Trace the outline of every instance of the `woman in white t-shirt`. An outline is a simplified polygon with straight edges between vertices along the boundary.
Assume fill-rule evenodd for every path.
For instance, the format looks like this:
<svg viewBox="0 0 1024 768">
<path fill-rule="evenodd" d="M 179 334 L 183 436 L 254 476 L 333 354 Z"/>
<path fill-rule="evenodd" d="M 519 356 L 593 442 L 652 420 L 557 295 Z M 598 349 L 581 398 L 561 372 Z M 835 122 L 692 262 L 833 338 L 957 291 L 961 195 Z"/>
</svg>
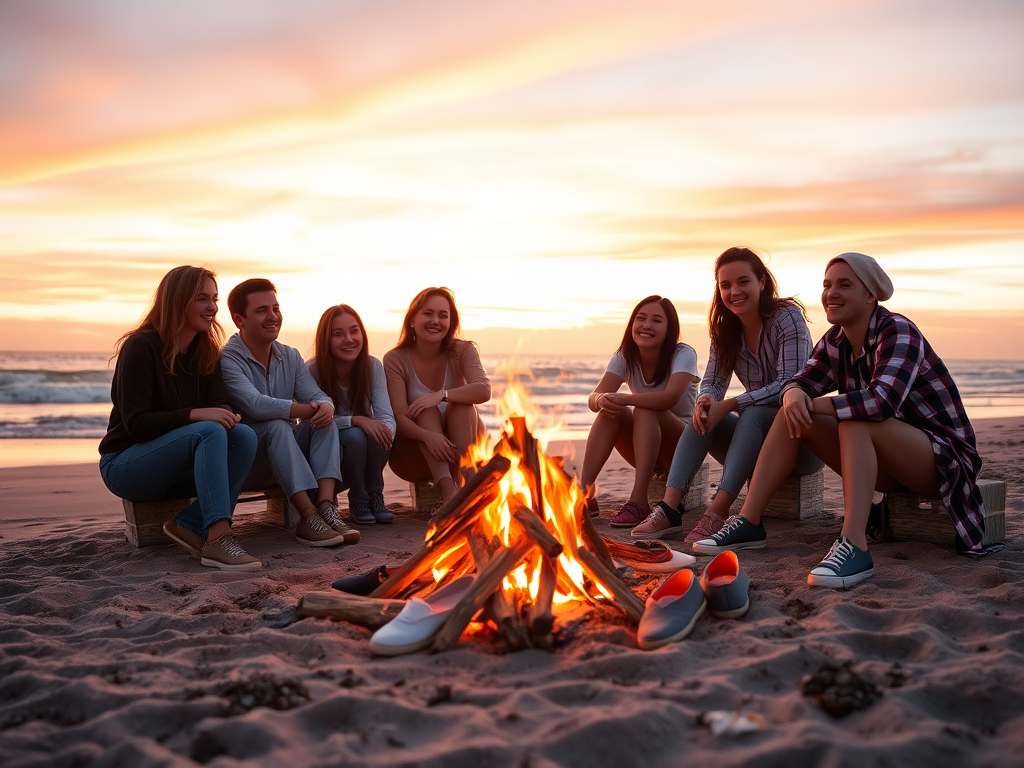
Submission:
<svg viewBox="0 0 1024 768">
<path fill-rule="evenodd" d="M 697 388 L 697 355 L 693 348 L 679 341 L 680 328 L 677 312 L 669 299 L 654 295 L 642 300 L 633 310 L 620 345 L 602 378 L 588 400 L 589 410 L 598 413 L 588 436 L 580 481 L 587 492 L 590 513 L 598 514 L 594 484 L 613 447 L 636 469 L 633 487 L 628 501 L 609 522 L 612 527 L 634 527 L 650 514 L 647 498 L 649 484 L 655 470 L 666 471 L 670 464 L 676 444 L 686 425 L 691 420 Z M 617 392 L 625 381 L 630 394 Z"/>
</svg>

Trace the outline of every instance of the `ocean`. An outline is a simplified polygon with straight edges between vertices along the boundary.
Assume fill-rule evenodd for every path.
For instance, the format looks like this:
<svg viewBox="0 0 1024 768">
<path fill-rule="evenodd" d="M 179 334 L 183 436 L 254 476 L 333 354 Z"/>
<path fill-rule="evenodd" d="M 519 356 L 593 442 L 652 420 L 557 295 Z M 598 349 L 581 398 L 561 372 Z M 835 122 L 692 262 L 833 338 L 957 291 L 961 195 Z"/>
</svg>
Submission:
<svg viewBox="0 0 1024 768">
<path fill-rule="evenodd" d="M 105 432 L 110 409 L 110 384 L 113 368 L 105 353 L 56 353 L 0 352 L 0 467 L 75 460 L 84 461 L 97 457 L 95 445 Z M 503 393 L 510 376 L 519 380 L 528 394 L 534 425 L 551 439 L 568 440 L 585 438 L 593 417 L 585 402 L 604 372 L 609 356 L 563 356 L 525 356 L 511 361 L 503 357 L 484 357 L 483 362 L 492 377 L 494 399 L 480 409 L 488 429 L 498 429 L 500 421 L 494 403 Z M 972 419 L 1024 416 L 1024 361 L 951 361 L 946 361 L 956 381 Z"/>
</svg>

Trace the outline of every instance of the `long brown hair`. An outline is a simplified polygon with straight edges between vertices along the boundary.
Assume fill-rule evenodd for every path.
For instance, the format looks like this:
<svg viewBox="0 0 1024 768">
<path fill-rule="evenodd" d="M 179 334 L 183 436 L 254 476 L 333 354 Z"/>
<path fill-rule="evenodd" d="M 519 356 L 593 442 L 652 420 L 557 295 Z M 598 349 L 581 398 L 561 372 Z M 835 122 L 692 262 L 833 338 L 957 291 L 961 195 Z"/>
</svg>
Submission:
<svg viewBox="0 0 1024 768">
<path fill-rule="evenodd" d="M 368 340 L 365 327 L 358 313 L 350 306 L 345 303 L 330 307 L 324 312 L 319 321 L 315 336 L 314 357 L 321 388 L 334 402 L 336 412 L 342 410 L 346 404 L 339 401 L 340 389 L 330 345 L 333 321 L 340 315 L 349 314 L 354 317 L 360 329 L 363 341 L 361 349 L 353 363 L 352 372 L 348 392 L 348 403 L 349 413 L 353 416 L 370 416 L 370 396 L 372 391 L 371 372 L 369 362 Z"/>
<path fill-rule="evenodd" d="M 623 338 L 618 350 L 622 354 L 628 369 L 635 369 L 643 379 L 639 349 L 632 335 L 632 328 L 636 317 L 642 307 L 650 303 L 659 303 L 666 315 L 666 333 L 659 354 L 653 385 L 657 386 L 668 377 L 677 345 L 680 340 L 680 325 L 677 312 L 671 300 L 657 295 L 651 295 L 640 301 L 633 309 L 626 327 Z"/>
<path fill-rule="evenodd" d="M 441 350 L 447 350 L 452 340 L 458 338 L 460 326 L 459 315 L 453 293 L 448 287 L 441 287 L 431 287 L 423 290 L 412 300 L 405 315 L 396 349 L 406 348 L 411 346 L 415 343 L 416 339 L 411 327 L 411 321 L 431 297 L 440 296 L 448 302 L 450 309 L 450 329 L 441 343 Z"/>
<path fill-rule="evenodd" d="M 731 374 L 734 370 L 741 346 L 742 322 L 722 301 L 718 283 L 719 268 L 729 263 L 742 262 L 748 264 L 758 281 L 765 280 L 759 299 L 759 312 L 763 322 L 780 308 L 786 306 L 799 307 L 806 321 L 806 308 L 796 297 L 780 297 L 775 278 L 756 253 L 745 247 L 732 247 L 723 252 L 716 260 L 714 269 L 715 277 L 715 289 L 709 315 L 709 331 L 711 343 L 717 350 L 723 374 Z"/>
<path fill-rule="evenodd" d="M 163 360 L 167 368 L 167 374 L 173 376 L 176 356 L 186 350 L 177 350 L 177 337 L 185 327 L 187 311 L 202 290 L 203 284 L 208 277 L 216 282 L 215 273 L 205 267 L 180 266 L 169 271 L 162 279 L 155 292 L 150 309 L 138 326 L 122 335 L 115 344 L 114 357 L 118 355 L 125 342 L 136 333 L 151 328 L 156 330 L 160 338 L 163 350 Z M 214 317 L 210 332 L 197 335 L 198 345 L 196 357 L 197 373 L 206 376 L 212 374 L 219 364 L 220 351 L 224 338 L 223 329 Z"/>
</svg>

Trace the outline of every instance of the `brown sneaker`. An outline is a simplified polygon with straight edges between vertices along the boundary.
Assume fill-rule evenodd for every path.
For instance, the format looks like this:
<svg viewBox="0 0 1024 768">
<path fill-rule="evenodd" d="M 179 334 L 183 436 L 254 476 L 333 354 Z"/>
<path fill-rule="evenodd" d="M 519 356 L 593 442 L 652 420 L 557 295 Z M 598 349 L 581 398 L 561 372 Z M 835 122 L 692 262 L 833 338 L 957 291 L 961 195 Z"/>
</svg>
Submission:
<svg viewBox="0 0 1024 768">
<path fill-rule="evenodd" d="M 244 571 L 260 570 L 262 566 L 261 562 L 247 553 L 241 546 L 236 536 L 230 532 L 222 535 L 215 540 L 208 540 L 201 549 L 201 565 L 218 568 L 225 570 Z"/>
<path fill-rule="evenodd" d="M 326 500 L 320 502 L 317 506 L 318 514 L 328 526 L 338 533 L 342 534 L 344 543 L 348 544 L 360 541 L 361 535 L 359 531 L 347 525 L 341 516 L 336 507 L 332 502 Z"/>
<path fill-rule="evenodd" d="M 203 537 L 195 533 L 171 519 L 165 522 L 162 527 L 165 534 L 175 542 L 185 549 L 194 557 L 200 557 L 205 541 Z"/>
<path fill-rule="evenodd" d="M 689 543 L 693 543 L 711 537 L 721 529 L 726 521 L 715 513 L 706 511 L 683 541 Z"/>
<path fill-rule="evenodd" d="M 308 546 L 319 547 L 333 546 L 343 544 L 345 540 L 344 535 L 331 528 L 319 515 L 314 513 L 309 519 L 300 519 L 297 525 L 295 533 L 297 541 Z"/>
</svg>

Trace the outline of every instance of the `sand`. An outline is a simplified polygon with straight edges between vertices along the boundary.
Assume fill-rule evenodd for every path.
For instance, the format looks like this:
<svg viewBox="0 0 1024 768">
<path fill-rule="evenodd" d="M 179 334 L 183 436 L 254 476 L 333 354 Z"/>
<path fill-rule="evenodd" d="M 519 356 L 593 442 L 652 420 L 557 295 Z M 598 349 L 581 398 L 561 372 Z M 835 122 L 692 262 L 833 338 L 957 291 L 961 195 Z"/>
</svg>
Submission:
<svg viewBox="0 0 1024 768">
<path fill-rule="evenodd" d="M 133 550 L 125 542 L 121 506 L 102 486 L 94 465 L 0 469 L 0 765 L 150 766 L 213 765 L 660 766 L 707 763 L 721 765 L 1019 765 L 1024 747 L 1024 551 L 1022 534 L 1024 418 L 977 423 L 985 477 L 1008 482 L 1006 548 L 979 560 L 958 556 L 950 549 L 917 542 L 875 545 L 876 577 L 847 591 L 810 589 L 804 579 L 837 535 L 841 507 L 838 477 L 827 478 L 825 515 L 803 523 L 768 522 L 769 548 L 739 556 L 752 581 L 752 609 L 742 620 L 701 619 L 689 639 L 651 653 L 637 650 L 634 627 L 613 610 L 574 610 L 560 617 L 557 649 L 506 653 L 486 634 L 465 635 L 454 652 L 381 659 L 369 656 L 366 629 L 296 615 L 298 597 L 341 576 L 404 560 L 422 541 L 426 522 L 410 512 L 408 492 L 391 477 L 386 498 L 401 514 L 393 526 L 366 526 L 361 544 L 328 550 L 301 549 L 285 531 L 257 524 L 242 507 L 236 525 L 249 550 L 264 559 L 265 569 L 255 574 L 228 574 L 202 568 L 177 546 Z M 801 680 L 825 663 L 849 665 L 845 676 L 878 696 L 868 707 L 835 719 L 801 689 Z M 703 714 L 718 710 L 753 712 L 765 720 L 764 731 L 742 735 L 712 735 Z M 610 511 L 627 496 L 630 474 L 619 460 L 601 475 L 602 529 Z M 652 576 L 629 579 L 642 596 L 657 584 Z"/>
</svg>

